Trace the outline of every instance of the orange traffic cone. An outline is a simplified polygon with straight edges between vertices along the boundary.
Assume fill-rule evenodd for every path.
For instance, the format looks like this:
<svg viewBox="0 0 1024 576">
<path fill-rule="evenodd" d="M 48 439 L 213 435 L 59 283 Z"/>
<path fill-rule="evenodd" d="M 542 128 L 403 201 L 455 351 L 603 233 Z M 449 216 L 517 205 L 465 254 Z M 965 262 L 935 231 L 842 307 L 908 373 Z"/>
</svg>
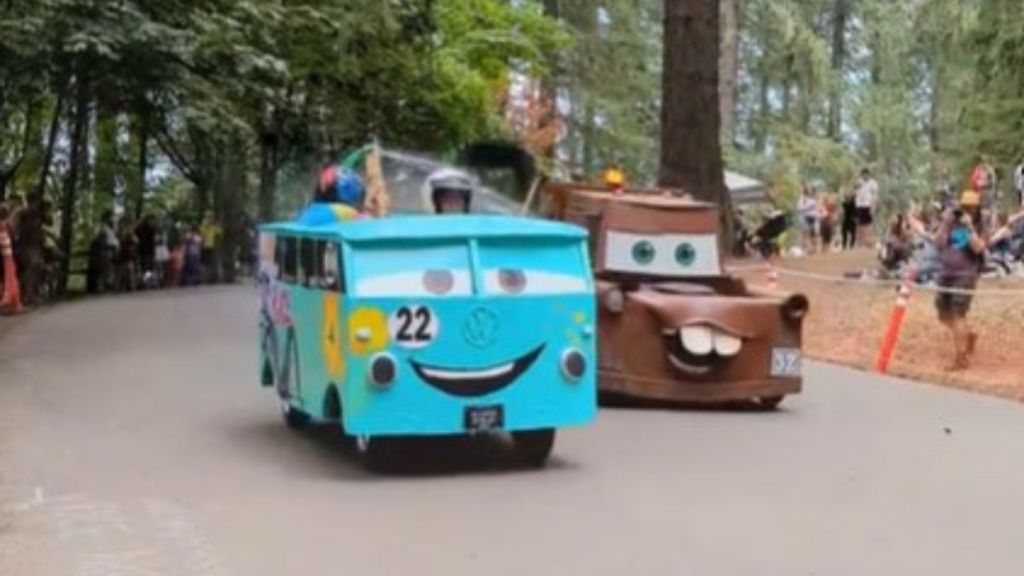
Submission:
<svg viewBox="0 0 1024 576">
<path fill-rule="evenodd" d="M 6 230 L 0 230 L 0 256 L 2 256 L 4 269 L 4 285 L 2 300 L 0 300 L 0 311 L 11 313 L 17 313 L 21 311 L 22 307 L 20 296 L 20 292 L 10 235 Z"/>
<path fill-rule="evenodd" d="M 894 307 L 875 362 L 875 371 L 881 374 L 887 373 L 898 339 L 909 301 L 912 294 L 913 272 L 909 271 L 905 276 L 899 289 L 896 302 Z"/>
</svg>

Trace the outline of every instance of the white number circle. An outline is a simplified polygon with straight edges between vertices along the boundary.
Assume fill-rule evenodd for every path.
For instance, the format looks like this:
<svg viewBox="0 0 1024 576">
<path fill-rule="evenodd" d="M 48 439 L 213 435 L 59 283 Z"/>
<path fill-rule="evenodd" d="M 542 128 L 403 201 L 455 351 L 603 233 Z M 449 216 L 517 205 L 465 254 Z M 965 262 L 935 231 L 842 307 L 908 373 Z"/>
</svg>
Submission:
<svg viewBox="0 0 1024 576">
<path fill-rule="evenodd" d="M 394 311 L 389 318 L 388 325 L 390 340 L 397 345 L 408 348 L 417 348 L 427 346 L 436 338 L 439 331 L 439 322 L 436 316 L 428 306 L 403 306 Z"/>
</svg>

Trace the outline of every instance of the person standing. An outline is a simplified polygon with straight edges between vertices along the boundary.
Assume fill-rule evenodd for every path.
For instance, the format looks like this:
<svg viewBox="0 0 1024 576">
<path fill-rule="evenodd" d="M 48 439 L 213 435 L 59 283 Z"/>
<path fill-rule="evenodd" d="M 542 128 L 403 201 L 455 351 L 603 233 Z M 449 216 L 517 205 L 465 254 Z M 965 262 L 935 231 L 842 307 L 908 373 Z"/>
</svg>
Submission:
<svg viewBox="0 0 1024 576">
<path fill-rule="evenodd" d="M 0 292 L 0 311 L 7 313 L 19 313 L 22 308 L 18 276 L 13 249 L 13 227 L 10 222 L 11 213 L 6 205 L 0 203 L 0 269 L 3 273 L 0 277 L 2 288 Z"/>
<path fill-rule="evenodd" d="M 822 249 L 825 252 L 830 252 L 832 247 L 836 221 L 836 216 L 838 208 L 835 198 L 832 194 L 825 194 L 821 202 L 820 223 L 820 234 Z"/>
<path fill-rule="evenodd" d="M 938 292 L 935 301 L 939 321 L 950 330 L 954 345 L 954 357 L 947 370 L 958 371 L 966 369 L 975 350 L 978 337 L 967 322 L 967 317 L 972 301 L 972 292 L 977 285 L 984 262 L 986 247 L 998 243 L 1012 234 L 1017 222 L 1024 218 L 1024 211 L 1018 213 L 1009 219 L 1008 223 L 986 239 L 982 230 L 981 197 L 975 190 L 967 190 L 961 196 L 958 210 L 947 210 L 937 231 L 932 237 L 939 255 L 938 285 L 948 290 Z M 910 224 L 920 236 L 929 236 L 923 224 L 915 219 L 911 219 Z"/>
<path fill-rule="evenodd" d="M 990 163 L 987 157 L 983 155 L 978 155 L 970 177 L 971 189 L 980 196 L 980 205 L 984 220 L 990 224 L 994 223 L 999 202 L 995 170 Z"/>
<path fill-rule="evenodd" d="M 209 283 L 216 283 L 219 279 L 219 272 L 217 264 L 217 256 L 216 252 L 222 232 L 222 228 L 215 218 L 213 211 L 207 211 L 198 232 L 201 237 L 201 261 L 204 280 Z"/>
<path fill-rule="evenodd" d="M 869 168 L 865 167 L 861 171 L 860 177 L 855 184 L 855 200 L 857 220 L 857 232 L 861 245 L 869 245 L 873 238 L 872 231 L 878 200 L 878 183 L 872 176 Z"/>
<path fill-rule="evenodd" d="M 851 191 L 844 196 L 842 204 L 841 245 L 841 250 L 851 250 L 856 246 L 857 234 L 857 219 L 856 198 L 854 193 Z"/>
<path fill-rule="evenodd" d="M 152 215 L 146 213 L 135 229 L 135 235 L 138 241 L 138 257 L 143 286 L 155 286 L 154 280 L 156 273 L 155 265 L 156 251 L 156 237 L 157 233 Z"/>
<path fill-rule="evenodd" d="M 120 248 L 118 262 L 118 289 L 129 292 L 136 290 L 138 286 L 137 269 L 139 258 L 139 243 L 135 233 L 135 227 L 130 220 L 126 219 L 120 225 L 119 242 Z"/>
<path fill-rule="evenodd" d="M 803 230 L 803 244 L 808 254 L 812 254 L 816 252 L 817 248 L 819 209 L 819 205 L 812 186 L 805 184 L 801 195 L 797 204 L 797 209 Z"/>
<path fill-rule="evenodd" d="M 195 286 L 203 283 L 203 268 L 202 264 L 203 250 L 203 239 L 199 227 L 195 227 L 185 234 L 184 241 L 184 265 L 182 283 L 183 286 Z"/>
<path fill-rule="evenodd" d="M 939 321 L 950 331 L 954 346 L 954 357 L 946 370 L 955 371 L 965 370 L 976 345 L 977 335 L 971 330 L 966 318 L 972 302 L 971 291 L 976 287 L 983 263 L 986 244 L 980 231 L 982 221 L 980 196 L 974 189 L 962 193 L 959 210 L 946 210 L 934 238 L 940 261 L 938 287 L 947 289 L 936 294 L 935 303 Z M 912 220 L 910 224 L 922 234 L 926 234 L 920 221 Z"/>
<path fill-rule="evenodd" d="M 114 229 L 114 217 L 113 212 L 108 210 L 101 217 L 100 227 L 90 244 L 87 278 L 87 289 L 90 294 L 108 291 L 114 287 L 114 267 L 120 247 L 117 235 Z"/>
<path fill-rule="evenodd" d="M 166 285 L 170 287 L 176 287 L 181 285 L 184 263 L 184 246 L 185 240 L 181 223 L 171 219 L 167 228 L 167 242 L 169 254 Z"/>
</svg>

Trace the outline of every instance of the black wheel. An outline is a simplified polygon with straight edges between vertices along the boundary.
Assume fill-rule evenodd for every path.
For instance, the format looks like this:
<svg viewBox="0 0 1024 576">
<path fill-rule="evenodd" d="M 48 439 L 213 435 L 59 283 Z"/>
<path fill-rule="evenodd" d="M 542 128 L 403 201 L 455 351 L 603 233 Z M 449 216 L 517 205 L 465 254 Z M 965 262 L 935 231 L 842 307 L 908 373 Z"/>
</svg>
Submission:
<svg viewBox="0 0 1024 576">
<path fill-rule="evenodd" d="M 777 395 L 779 396 L 758 397 L 757 401 L 760 408 L 766 411 L 770 411 L 775 410 L 784 399 L 784 395 Z"/>
<path fill-rule="evenodd" d="M 324 398 L 322 415 L 324 420 L 332 423 L 336 423 L 339 436 L 346 447 L 350 447 L 353 439 L 347 432 L 344 426 L 343 411 L 339 393 L 333 384 L 329 386 Z"/>
<path fill-rule="evenodd" d="M 274 370 L 268 357 L 264 362 L 261 378 L 261 382 L 262 386 L 267 387 L 271 387 L 274 383 Z"/>
<path fill-rule="evenodd" d="M 519 432 L 513 432 L 512 436 L 517 457 L 524 464 L 531 467 L 540 468 L 545 465 L 554 445 L 555 435 L 555 429 L 542 429 Z"/>
<path fill-rule="evenodd" d="M 388 438 L 381 437 L 361 436 L 355 438 L 356 449 L 362 461 L 364 467 L 367 471 L 377 473 L 386 472 L 391 468 L 392 456 L 391 443 Z"/>
<path fill-rule="evenodd" d="M 279 364 L 279 370 L 277 380 L 277 388 L 279 396 L 283 399 L 286 400 L 296 397 L 301 397 L 301 382 L 297 342 L 294 328 L 289 328 L 285 342 L 285 354 L 283 360 Z"/>
<path fill-rule="evenodd" d="M 263 321 L 262 337 L 261 342 L 264 360 L 264 364 L 261 382 L 263 386 L 272 386 L 275 382 L 276 376 L 278 373 L 278 357 L 276 332 L 268 318 Z"/>
<path fill-rule="evenodd" d="M 292 406 L 286 401 L 282 401 L 282 415 L 288 427 L 294 429 L 302 429 L 308 426 L 311 420 L 309 414 Z"/>
</svg>

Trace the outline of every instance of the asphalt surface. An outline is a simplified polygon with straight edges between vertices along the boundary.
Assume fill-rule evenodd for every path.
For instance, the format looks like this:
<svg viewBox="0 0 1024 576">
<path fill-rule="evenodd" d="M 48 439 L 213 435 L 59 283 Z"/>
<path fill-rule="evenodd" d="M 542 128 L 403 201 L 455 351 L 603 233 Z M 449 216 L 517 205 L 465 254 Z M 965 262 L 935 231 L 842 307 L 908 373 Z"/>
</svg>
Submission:
<svg viewBox="0 0 1024 576">
<path fill-rule="evenodd" d="M 283 426 L 272 393 L 257 386 L 255 292 L 247 288 L 216 288 L 77 302 L 21 317 L 0 336 L 0 575 L 92 576 L 342 574 L 506 575 L 851 574 L 1024 574 L 1024 405 L 921 384 L 905 383 L 819 364 L 806 366 L 806 393 L 787 400 L 780 412 L 605 409 L 594 426 L 560 433 L 550 467 L 540 472 L 515 469 L 505 446 L 488 442 L 427 444 L 414 451 L 410 468 L 385 477 L 367 474 L 329 429 L 296 433 Z"/>
</svg>

